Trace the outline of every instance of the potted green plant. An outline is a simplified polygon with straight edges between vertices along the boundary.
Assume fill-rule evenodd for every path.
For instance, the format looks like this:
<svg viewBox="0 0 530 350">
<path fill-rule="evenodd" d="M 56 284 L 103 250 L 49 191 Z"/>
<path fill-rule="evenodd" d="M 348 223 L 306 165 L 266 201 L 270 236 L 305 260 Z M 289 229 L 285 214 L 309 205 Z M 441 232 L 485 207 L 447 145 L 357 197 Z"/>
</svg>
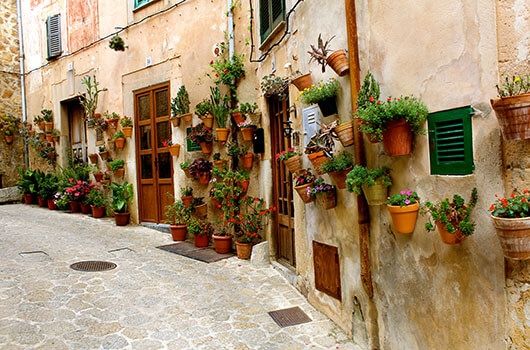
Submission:
<svg viewBox="0 0 530 350">
<path fill-rule="evenodd" d="M 17 186 L 19 190 L 23 193 L 24 203 L 29 205 L 34 203 L 38 189 L 38 184 L 36 183 L 35 172 L 34 170 L 21 168 L 17 171 L 19 172 L 19 177 L 17 182 Z"/>
<path fill-rule="evenodd" d="M 181 148 L 180 144 L 174 144 L 171 139 L 170 137 L 169 139 L 162 141 L 162 146 L 168 148 L 169 151 L 171 155 L 175 157 L 179 157 L 180 153 L 180 148 Z"/>
<path fill-rule="evenodd" d="M 56 206 L 54 200 L 54 196 L 58 189 L 58 178 L 55 174 L 48 173 L 43 176 L 40 180 L 39 186 L 39 190 L 38 194 L 46 204 L 49 210 L 56 210 Z"/>
<path fill-rule="evenodd" d="M 197 104 L 195 108 L 195 113 L 202 121 L 207 128 L 211 129 L 213 128 L 214 118 L 212 114 L 212 105 L 210 101 L 205 99 Z"/>
<path fill-rule="evenodd" d="M 193 213 L 197 218 L 201 219 L 205 219 L 207 216 L 207 205 L 204 201 L 204 197 L 195 197 L 194 196 L 192 205 Z"/>
<path fill-rule="evenodd" d="M 188 232 L 194 236 L 194 245 L 199 248 L 203 248 L 208 247 L 210 238 L 213 234 L 214 230 L 212 224 L 204 220 L 200 220 L 194 217 L 190 217 L 188 221 L 187 226 Z"/>
<path fill-rule="evenodd" d="M 15 134 L 18 130 L 21 123 L 19 119 L 11 115 L 4 115 L 0 117 L 0 133 L 2 133 L 4 137 L 5 142 L 9 145 L 13 143 Z"/>
<path fill-rule="evenodd" d="M 256 126 L 251 123 L 251 121 L 247 120 L 238 125 L 241 131 L 243 141 L 252 141 L 253 139 L 254 131 L 256 127 Z"/>
<path fill-rule="evenodd" d="M 103 218 L 106 213 L 106 209 L 108 202 L 108 200 L 102 188 L 100 187 L 93 187 L 87 196 L 87 203 L 90 205 L 93 218 Z"/>
<path fill-rule="evenodd" d="M 506 76 L 502 85 L 497 87 L 499 99 L 492 99 L 491 104 L 496 113 L 501 129 L 503 137 L 508 140 L 522 140 L 530 138 L 530 75 L 523 76 L 517 75 L 510 77 Z"/>
<path fill-rule="evenodd" d="M 245 74 L 243 55 L 234 54 L 230 56 L 228 46 L 223 42 L 219 47 L 219 54 L 217 59 L 210 62 L 210 66 L 213 70 L 215 76 L 214 81 L 215 85 L 223 84 L 228 87 L 232 96 L 237 95 L 237 83 Z"/>
<path fill-rule="evenodd" d="M 184 187 L 181 187 L 180 191 L 181 193 L 181 199 L 183 203 L 186 208 L 191 208 L 193 201 L 193 188 L 188 186 Z"/>
<path fill-rule="evenodd" d="M 390 176 L 390 168 L 385 167 L 369 169 L 363 166 L 357 165 L 347 174 L 346 182 L 348 191 L 352 192 L 358 195 L 363 191 L 369 205 L 372 206 L 376 206 L 384 204 L 387 198 L 388 187 L 392 186 L 392 180 Z"/>
<path fill-rule="evenodd" d="M 109 156 L 109 152 L 104 144 L 98 147 L 99 155 L 100 156 L 102 160 L 107 160 Z M 97 160 L 94 162 L 92 163 L 97 163 Z"/>
<path fill-rule="evenodd" d="M 245 116 L 247 117 L 251 117 L 257 115 L 257 111 L 258 107 L 257 103 L 253 102 L 255 103 L 241 103 L 239 107 L 239 111 Z"/>
<path fill-rule="evenodd" d="M 181 169 L 185 173 L 186 177 L 190 178 L 192 177 L 190 173 L 189 172 L 189 168 L 191 164 L 190 161 L 185 161 L 179 164 L 179 165 Z"/>
<path fill-rule="evenodd" d="M 34 116 L 33 121 L 34 125 L 37 126 L 43 133 L 45 130 L 45 123 L 43 118 L 42 115 L 36 115 L 38 116 Z M 42 114 L 42 111 L 41 112 Z"/>
<path fill-rule="evenodd" d="M 316 181 L 316 177 L 312 173 L 310 170 L 303 170 L 297 174 L 295 180 L 295 184 L 294 188 L 297 192 L 304 203 L 308 203 L 313 202 L 314 198 L 309 194 L 307 189 L 313 186 L 314 182 Z"/>
<path fill-rule="evenodd" d="M 328 159 L 331 155 L 332 151 L 334 147 L 333 134 L 333 129 L 338 123 L 334 122 L 329 125 L 322 124 L 319 130 L 313 135 L 308 143 L 305 148 L 305 152 L 312 164 L 318 174 L 325 174 L 321 169 L 321 167 Z"/>
<path fill-rule="evenodd" d="M 396 194 L 390 196 L 387 200 L 387 208 L 391 216 L 394 228 L 396 232 L 407 235 L 413 233 L 415 229 L 419 210 L 419 197 L 416 192 L 408 189 L 405 189 Z"/>
<path fill-rule="evenodd" d="M 311 45 L 311 51 L 308 52 L 311 57 L 310 62 L 315 61 L 319 63 L 322 68 L 323 74 L 327 65 L 329 65 L 336 73 L 338 75 L 342 77 L 349 73 L 349 63 L 347 58 L 346 51 L 342 49 L 334 51 L 330 54 L 331 51 L 328 47 L 334 36 L 324 42 L 322 38 L 321 34 L 319 34 L 317 46 Z"/>
<path fill-rule="evenodd" d="M 188 137 L 195 143 L 200 145 L 203 154 L 208 155 L 212 153 L 213 149 L 213 135 L 211 129 L 206 128 L 203 123 L 201 123 L 194 127 L 193 127 Z"/>
<path fill-rule="evenodd" d="M 316 199 L 317 203 L 327 210 L 335 208 L 337 204 L 337 198 L 336 187 L 330 184 L 325 183 L 322 178 L 318 178 L 311 187 L 306 188 L 308 196 Z"/>
<path fill-rule="evenodd" d="M 190 104 L 189 95 L 184 84 L 179 89 L 175 98 L 172 99 L 171 106 L 172 115 L 171 118 L 172 122 L 175 127 L 179 126 L 181 118 L 186 124 L 192 121 L 192 113 L 190 113 Z"/>
<path fill-rule="evenodd" d="M 133 196 L 133 188 L 131 183 L 125 182 L 121 184 L 116 183 L 112 183 L 110 186 L 112 193 L 112 201 L 111 205 L 114 212 L 115 218 L 115 222 L 117 226 L 125 226 L 129 224 L 130 218 L 129 206 L 132 200 Z"/>
<path fill-rule="evenodd" d="M 170 224 L 170 230 L 172 237 L 173 241 L 185 241 L 187 233 L 187 223 L 190 218 L 190 209 L 186 207 L 182 201 L 175 201 L 175 202 L 167 206 L 165 213 L 167 222 Z"/>
<path fill-rule="evenodd" d="M 217 141 L 223 143 L 227 141 L 230 130 L 227 127 L 227 123 L 229 115 L 230 110 L 229 105 L 229 99 L 228 95 L 222 96 L 219 87 L 215 87 L 210 87 L 210 98 L 211 112 L 214 118 L 217 125 L 216 131 L 216 135 Z"/>
<path fill-rule="evenodd" d="M 291 84 L 295 85 L 295 86 L 300 92 L 310 87 L 314 84 L 312 79 L 311 72 L 304 74 L 299 71 L 296 71 L 293 75 L 292 79 L 291 80 Z"/>
<path fill-rule="evenodd" d="M 116 34 L 110 39 L 109 43 L 109 47 L 115 51 L 125 51 L 126 46 L 125 45 L 124 40 L 117 34 Z"/>
<path fill-rule="evenodd" d="M 120 150 L 124 148 L 126 139 L 124 133 L 121 131 L 117 131 L 113 136 L 113 138 L 116 148 Z"/>
<path fill-rule="evenodd" d="M 117 129 L 120 118 L 119 114 L 115 113 L 116 112 L 108 113 L 110 112 L 105 112 L 104 114 L 106 125 L 107 123 L 108 127 L 114 130 L 116 130 Z"/>
<path fill-rule="evenodd" d="M 42 119 L 44 122 L 44 131 L 47 133 L 51 133 L 51 130 L 52 132 L 54 126 L 53 117 L 53 112 L 50 110 L 44 109 L 41 111 Z"/>
<path fill-rule="evenodd" d="M 270 74 L 263 77 L 260 86 L 262 92 L 265 97 L 269 97 L 276 96 L 281 100 L 285 99 L 288 93 L 288 89 L 290 81 L 290 79 L 288 78 L 277 76 L 274 74 Z"/>
<path fill-rule="evenodd" d="M 243 195 L 247 193 L 248 191 L 249 186 L 250 182 L 250 174 L 248 171 L 244 170 L 241 170 L 237 173 L 239 173 L 240 179 L 240 184 L 242 191 Z"/>
<path fill-rule="evenodd" d="M 122 128 L 123 134 L 124 132 L 125 137 L 130 138 L 132 137 L 133 123 L 133 122 L 132 118 L 127 116 L 123 116 L 120 121 L 120 124 Z"/>
<path fill-rule="evenodd" d="M 530 192 L 527 188 L 521 192 L 515 191 L 508 197 L 498 197 L 490 207 L 491 217 L 503 250 L 504 256 L 510 259 L 519 260 L 526 260 L 530 259 Z"/>
<path fill-rule="evenodd" d="M 193 161 L 189 168 L 190 175 L 202 185 L 206 185 L 210 182 L 211 176 L 211 172 L 213 168 L 213 164 L 207 160 L 202 158 L 198 158 Z"/>
<path fill-rule="evenodd" d="M 339 189 L 346 189 L 346 177 L 348 173 L 352 170 L 353 164 L 353 158 L 351 154 L 345 151 L 343 151 L 329 158 L 321 167 L 322 172 L 327 173 L 331 176 L 334 181 Z"/>
<path fill-rule="evenodd" d="M 232 248 L 232 236 L 227 227 L 223 225 L 219 224 L 220 225 L 216 225 L 217 228 L 212 236 L 214 244 L 214 250 L 219 254 L 226 254 L 231 252 Z"/>
<path fill-rule="evenodd" d="M 307 105 L 318 104 L 319 107 L 324 117 L 327 117 L 333 115 L 338 114 L 338 111 L 336 101 L 336 97 L 340 89 L 340 85 L 337 79 L 331 79 L 326 82 L 321 82 L 306 89 L 300 94 L 300 98 L 303 103 Z"/>
<path fill-rule="evenodd" d="M 59 130 L 57 129 L 53 129 L 51 133 L 53 140 L 53 142 L 57 142 L 57 144 L 60 140 L 60 136 L 61 134 Z"/>
<path fill-rule="evenodd" d="M 296 174 L 298 172 L 302 170 L 302 164 L 301 153 L 296 151 L 293 147 L 288 149 L 280 152 L 275 156 L 276 161 L 282 161 L 288 169 L 292 174 Z"/>
<path fill-rule="evenodd" d="M 125 173 L 125 168 L 124 170 L 125 162 L 125 161 L 121 159 L 114 159 L 116 160 L 112 160 L 109 164 L 110 170 L 112 170 L 116 178 L 123 178 Z"/>
<path fill-rule="evenodd" d="M 457 194 L 454 195 L 452 201 L 447 198 L 437 203 L 429 202 L 425 203 L 424 213 L 429 213 L 435 224 L 435 226 L 430 219 L 425 226 L 427 231 L 434 231 L 436 226 L 443 242 L 450 245 L 458 244 L 467 237 L 474 234 L 475 224 L 471 217 L 473 209 L 476 205 L 478 198 L 477 189 L 473 188 L 469 202 L 466 205 L 464 198 Z"/>
</svg>

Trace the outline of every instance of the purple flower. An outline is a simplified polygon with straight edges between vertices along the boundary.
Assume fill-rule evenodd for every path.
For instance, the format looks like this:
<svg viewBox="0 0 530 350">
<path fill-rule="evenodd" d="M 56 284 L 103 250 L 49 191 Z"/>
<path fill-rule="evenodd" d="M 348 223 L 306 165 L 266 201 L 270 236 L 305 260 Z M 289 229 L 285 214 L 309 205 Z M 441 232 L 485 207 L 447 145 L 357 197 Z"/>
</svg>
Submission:
<svg viewBox="0 0 530 350">
<path fill-rule="evenodd" d="M 407 205 L 408 205 L 412 202 L 408 199 L 407 199 L 403 202 Z"/>
<path fill-rule="evenodd" d="M 407 192 L 403 190 L 401 191 L 400 192 L 401 195 L 405 195 L 406 193 Z"/>
</svg>

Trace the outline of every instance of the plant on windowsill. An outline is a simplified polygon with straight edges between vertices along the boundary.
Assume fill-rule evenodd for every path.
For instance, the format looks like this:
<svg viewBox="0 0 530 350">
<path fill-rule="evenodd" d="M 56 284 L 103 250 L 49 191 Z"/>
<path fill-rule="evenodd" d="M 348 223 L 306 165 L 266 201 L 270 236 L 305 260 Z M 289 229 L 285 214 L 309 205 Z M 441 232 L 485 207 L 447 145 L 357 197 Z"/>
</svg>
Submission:
<svg viewBox="0 0 530 350">
<path fill-rule="evenodd" d="M 317 178 L 313 174 L 309 169 L 304 169 L 298 173 L 294 181 L 295 183 L 294 188 L 297 192 L 304 203 L 308 203 L 313 202 L 314 198 L 309 195 L 307 189 L 310 187 L 312 187 Z"/>
<path fill-rule="evenodd" d="M 205 99 L 197 104 L 195 108 L 195 113 L 202 121 L 207 128 L 212 129 L 213 127 L 214 122 L 214 118 L 212 112 L 212 105 L 210 101 Z"/>
<path fill-rule="evenodd" d="M 349 64 L 345 49 L 337 50 L 330 54 L 331 51 L 328 47 L 334 36 L 324 42 L 322 38 L 321 34 L 319 34 L 317 46 L 311 45 L 311 51 L 307 51 L 311 57 L 310 62 L 315 61 L 319 63 L 322 69 L 323 74 L 327 65 L 329 65 L 336 73 L 338 75 L 342 77 L 349 73 Z"/>
<path fill-rule="evenodd" d="M 346 177 L 348 173 L 352 170 L 353 166 L 353 158 L 351 154 L 345 151 L 342 151 L 328 159 L 321 167 L 321 169 L 324 173 L 328 173 L 332 178 L 336 184 L 338 189 L 346 189 Z"/>
<path fill-rule="evenodd" d="M 325 183 L 322 178 L 318 178 L 311 187 L 306 188 L 307 195 L 316 200 L 317 203 L 325 209 L 327 210 L 335 208 L 337 204 L 337 195 L 336 186 L 329 184 Z"/>
<path fill-rule="evenodd" d="M 195 143 L 200 145 L 202 154 L 209 155 L 213 152 L 213 135 L 211 129 L 205 127 L 203 123 L 201 123 L 196 126 L 192 127 L 191 131 L 189 135 L 189 139 Z"/>
<path fill-rule="evenodd" d="M 213 166 L 211 162 L 207 160 L 202 158 L 198 158 L 193 161 L 189 168 L 190 173 L 192 177 L 196 180 L 202 185 L 208 185 L 210 181 L 211 175 L 212 170 Z"/>
<path fill-rule="evenodd" d="M 336 121 L 329 125 L 323 124 L 320 125 L 320 129 L 312 136 L 309 142 L 306 146 L 304 151 L 307 155 L 313 166 L 318 175 L 325 174 L 321 169 L 321 167 L 327 160 L 332 154 L 334 146 L 334 140 L 333 129 L 336 127 L 337 123 Z"/>
<path fill-rule="evenodd" d="M 390 196 L 386 201 L 387 207 L 392 219 L 394 229 L 397 233 L 408 235 L 414 232 L 420 206 L 419 205 L 419 197 L 416 192 L 408 189 L 405 189 L 396 194 Z"/>
<path fill-rule="evenodd" d="M 124 133 L 121 131 L 117 131 L 113 136 L 113 140 L 115 144 L 116 149 L 120 150 L 124 148 L 125 146 L 125 141 L 126 141 Z"/>
<path fill-rule="evenodd" d="M 180 153 L 180 148 L 181 148 L 180 144 L 173 144 L 172 140 L 171 139 L 167 139 L 167 140 L 162 141 L 162 146 L 168 148 L 171 155 L 175 157 L 179 157 Z"/>
<path fill-rule="evenodd" d="M 288 169 L 292 174 L 296 174 L 298 172 L 302 170 L 302 164 L 301 153 L 294 150 L 294 148 L 289 148 L 288 150 L 284 150 L 275 155 L 276 162 L 277 161 L 283 162 Z"/>
<path fill-rule="evenodd" d="M 464 198 L 457 194 L 453 195 L 452 202 L 448 198 L 436 203 L 430 202 L 426 202 L 422 213 L 429 213 L 435 224 L 430 220 L 426 223 L 425 227 L 427 231 L 434 231 L 436 226 L 443 242 L 450 245 L 460 244 L 467 236 L 474 234 L 475 224 L 471 217 L 473 209 L 476 205 L 478 198 L 477 189 L 473 188 L 469 202 L 466 205 Z"/>
<path fill-rule="evenodd" d="M 201 220 L 191 216 L 188 221 L 187 226 L 188 232 L 194 236 L 194 245 L 199 248 L 203 248 L 208 247 L 210 237 L 214 234 L 214 229 L 212 224 L 204 220 Z"/>
<path fill-rule="evenodd" d="M 190 161 L 185 161 L 181 163 L 179 165 L 181 169 L 185 174 L 187 178 L 191 178 L 191 176 L 189 172 L 189 168 L 191 164 Z"/>
<path fill-rule="evenodd" d="M 217 125 L 216 132 L 217 141 L 223 143 L 227 141 L 230 130 L 227 127 L 227 123 L 229 115 L 230 110 L 229 105 L 229 99 L 228 95 L 222 96 L 219 87 L 210 87 L 210 96 L 211 112 L 214 118 Z"/>
<path fill-rule="evenodd" d="M 190 208 L 193 202 L 193 188 L 188 186 L 184 187 L 181 187 L 180 191 L 181 195 L 181 199 L 183 203 L 186 208 Z"/>
<path fill-rule="evenodd" d="M 110 186 L 112 194 L 112 200 L 111 205 L 114 212 L 115 218 L 115 222 L 117 226 L 125 226 L 129 224 L 130 218 L 129 206 L 132 201 L 133 195 L 133 188 L 131 183 L 125 182 L 121 184 L 116 183 L 112 183 Z"/>
<path fill-rule="evenodd" d="M 130 138 L 132 137 L 133 126 L 133 122 L 132 118 L 127 116 L 123 116 L 120 121 L 120 124 L 122 128 L 123 134 L 124 132 L 125 137 Z"/>
<path fill-rule="evenodd" d="M 260 85 L 262 93 L 265 97 L 269 97 L 276 96 L 281 100 L 286 99 L 288 92 L 288 87 L 290 82 L 290 78 L 279 77 L 274 74 L 270 74 L 263 77 Z"/>
<path fill-rule="evenodd" d="M 115 34 L 111 39 L 109 42 L 109 47 L 115 51 L 125 51 L 126 46 L 125 45 L 124 40 L 117 34 Z"/>
<path fill-rule="evenodd" d="M 192 113 L 190 113 L 190 104 L 189 95 L 184 84 L 179 89 L 175 98 L 172 99 L 171 106 L 171 120 L 174 127 L 178 127 L 180 124 L 181 119 L 186 123 L 190 123 L 192 120 Z"/>
<path fill-rule="evenodd" d="M 491 104 L 496 113 L 497 118 L 504 138 L 508 140 L 522 140 L 530 138 L 530 75 L 522 76 L 517 75 L 510 77 L 506 76 L 502 85 L 496 85 L 500 99 L 491 99 Z"/>
<path fill-rule="evenodd" d="M 165 211 L 166 219 L 168 224 L 170 224 L 170 230 L 172 237 L 173 241 L 185 241 L 187 233 L 187 223 L 190 218 L 190 208 L 186 207 L 182 201 L 176 201 L 171 204 L 166 206 Z"/>
<path fill-rule="evenodd" d="M 384 204 L 387 198 L 388 189 L 392 184 L 392 180 L 390 176 L 390 169 L 387 167 L 375 168 L 369 169 L 363 166 L 357 165 L 348 173 L 346 181 L 348 191 L 352 192 L 358 195 L 363 191 L 369 205 L 372 206 L 376 206 Z"/>
<path fill-rule="evenodd" d="M 331 79 L 326 82 L 323 81 L 304 90 L 300 93 L 300 98 L 303 103 L 307 105 L 318 104 L 319 107 L 324 117 L 327 117 L 338 114 L 336 98 L 340 89 L 340 84 L 337 79 Z"/>
<path fill-rule="evenodd" d="M 125 161 L 121 159 L 117 159 L 112 161 L 109 163 L 110 170 L 112 170 L 115 177 L 120 179 L 124 177 L 125 171 L 124 167 L 125 165 Z"/>
<path fill-rule="evenodd" d="M 103 188 L 97 187 L 93 187 L 87 196 L 87 202 L 91 207 L 92 214 L 93 218 L 103 218 L 106 213 L 106 208 L 108 204 L 108 199 L 103 190 Z"/>
</svg>

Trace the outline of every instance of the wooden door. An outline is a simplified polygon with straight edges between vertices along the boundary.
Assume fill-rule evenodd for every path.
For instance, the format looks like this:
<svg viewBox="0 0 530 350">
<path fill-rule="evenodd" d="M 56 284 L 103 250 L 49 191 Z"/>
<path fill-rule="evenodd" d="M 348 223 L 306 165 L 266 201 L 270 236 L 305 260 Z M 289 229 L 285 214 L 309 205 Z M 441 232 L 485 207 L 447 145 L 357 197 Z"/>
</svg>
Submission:
<svg viewBox="0 0 530 350">
<path fill-rule="evenodd" d="M 164 140 L 171 140 L 170 109 L 170 93 L 168 83 L 140 90 L 135 92 L 135 119 L 137 170 L 139 207 L 140 222 L 153 222 L 160 223 L 165 221 L 164 208 L 173 201 L 173 162 L 168 147 L 164 147 Z"/>
<path fill-rule="evenodd" d="M 277 210 L 273 216 L 274 220 L 274 236 L 276 244 L 277 259 L 292 266 L 296 266 L 294 231 L 294 214 L 293 191 L 292 177 L 290 173 L 282 162 L 273 161 L 272 167 L 273 179 L 273 200 Z M 284 135 L 284 122 L 288 121 L 288 100 L 281 100 L 277 98 L 271 98 L 269 102 L 271 126 L 271 144 L 273 157 L 278 153 L 291 147 L 291 138 Z"/>
<path fill-rule="evenodd" d="M 84 109 L 76 98 L 76 100 L 69 101 L 67 105 L 69 134 L 70 142 L 72 149 L 72 158 L 75 163 L 87 163 L 87 140 L 86 125 L 84 115 Z"/>
</svg>

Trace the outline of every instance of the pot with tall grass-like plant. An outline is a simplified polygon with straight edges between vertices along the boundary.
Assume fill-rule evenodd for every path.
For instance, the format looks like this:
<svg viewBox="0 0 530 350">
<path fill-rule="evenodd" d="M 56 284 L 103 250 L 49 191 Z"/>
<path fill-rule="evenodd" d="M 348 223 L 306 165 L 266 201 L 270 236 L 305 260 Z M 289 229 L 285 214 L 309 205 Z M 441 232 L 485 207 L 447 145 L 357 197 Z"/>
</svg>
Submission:
<svg viewBox="0 0 530 350">
<path fill-rule="evenodd" d="M 358 195 L 363 191 L 367 201 L 370 206 L 376 206 L 384 204 L 387 198 L 388 189 L 392 184 L 392 180 L 390 176 L 390 169 L 386 167 L 368 169 L 364 166 L 356 165 L 348 174 L 346 180 L 347 190 Z"/>
<path fill-rule="evenodd" d="M 342 151 L 328 159 L 321 167 L 322 171 L 329 174 L 339 189 L 346 189 L 346 177 L 348 173 L 352 170 L 353 164 L 353 158 L 351 154 L 345 151 Z"/>
<path fill-rule="evenodd" d="M 229 133 L 229 129 L 227 127 L 227 123 L 229 115 L 230 110 L 229 105 L 229 99 L 227 95 L 223 96 L 220 91 L 219 87 L 210 87 L 210 96 L 211 112 L 214 118 L 217 125 L 216 131 L 217 141 L 223 143 L 227 141 Z"/>
<path fill-rule="evenodd" d="M 303 103 L 307 105 L 318 104 L 323 115 L 325 117 L 338 114 L 338 110 L 336 102 L 336 97 L 338 93 L 340 88 L 340 84 L 337 79 L 331 79 L 326 82 L 321 82 L 306 89 L 301 93 L 300 98 Z"/>
<path fill-rule="evenodd" d="M 180 124 L 180 120 L 185 121 L 183 122 L 188 123 L 192 121 L 192 113 L 190 113 L 190 102 L 188 93 L 185 86 L 183 84 L 179 89 L 176 96 L 172 99 L 171 106 L 171 119 L 173 126 L 178 127 Z"/>
</svg>

